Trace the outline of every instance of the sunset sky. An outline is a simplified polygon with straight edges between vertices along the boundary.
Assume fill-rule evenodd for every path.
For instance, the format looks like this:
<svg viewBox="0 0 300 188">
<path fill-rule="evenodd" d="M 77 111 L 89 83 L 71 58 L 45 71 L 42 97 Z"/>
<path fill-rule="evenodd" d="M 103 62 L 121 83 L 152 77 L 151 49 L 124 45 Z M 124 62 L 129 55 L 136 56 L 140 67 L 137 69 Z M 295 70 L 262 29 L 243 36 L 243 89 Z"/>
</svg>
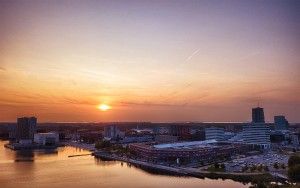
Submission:
<svg viewBox="0 0 300 188">
<path fill-rule="evenodd" d="M 15 121 L 18 116 L 36 115 L 39 122 L 111 121 L 250 121 L 251 109 L 259 104 L 264 107 L 267 121 L 273 121 L 273 115 L 284 114 L 290 122 L 300 122 L 300 1 L 277 0 L 263 1 L 216 1 L 212 0 L 202 1 L 174 0 L 138 1 L 70 1 L 27 1 L 1 0 L 0 5 L 0 121 Z M 111 108 L 104 111 L 98 108 L 101 104 Z"/>
</svg>

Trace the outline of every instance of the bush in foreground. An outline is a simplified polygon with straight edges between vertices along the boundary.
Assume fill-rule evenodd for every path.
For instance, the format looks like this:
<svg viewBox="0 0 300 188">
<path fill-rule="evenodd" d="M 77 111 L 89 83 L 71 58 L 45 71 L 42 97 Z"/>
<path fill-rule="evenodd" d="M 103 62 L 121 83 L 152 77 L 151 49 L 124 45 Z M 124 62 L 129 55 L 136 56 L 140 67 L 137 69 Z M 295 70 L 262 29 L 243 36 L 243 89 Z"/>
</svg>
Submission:
<svg viewBox="0 0 300 188">
<path fill-rule="evenodd" d="M 298 156 L 294 155 L 290 157 L 288 163 L 288 175 L 291 180 L 296 182 L 300 182 L 300 156 Z"/>
</svg>

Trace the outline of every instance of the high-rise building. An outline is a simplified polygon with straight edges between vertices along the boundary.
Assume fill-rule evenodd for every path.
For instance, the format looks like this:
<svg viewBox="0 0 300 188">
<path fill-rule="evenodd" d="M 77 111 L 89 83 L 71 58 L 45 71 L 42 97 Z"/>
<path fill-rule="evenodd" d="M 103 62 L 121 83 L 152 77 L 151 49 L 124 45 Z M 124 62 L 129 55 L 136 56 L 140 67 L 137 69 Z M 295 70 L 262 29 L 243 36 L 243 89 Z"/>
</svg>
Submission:
<svg viewBox="0 0 300 188">
<path fill-rule="evenodd" d="M 278 130 L 287 130 L 288 128 L 289 123 L 288 122 L 285 117 L 286 116 L 280 115 L 278 116 L 274 116 L 275 129 Z"/>
<path fill-rule="evenodd" d="M 243 141 L 248 144 L 252 144 L 260 147 L 266 149 L 266 148 L 270 148 L 270 127 L 265 124 L 264 112 L 263 108 L 258 107 L 252 109 L 252 123 L 248 124 L 243 126 Z"/>
<path fill-rule="evenodd" d="M 208 140 L 214 139 L 218 141 L 220 141 L 224 140 L 225 136 L 224 128 L 218 127 L 208 127 L 210 128 L 205 128 L 205 139 Z"/>
<path fill-rule="evenodd" d="M 29 140 L 33 141 L 34 137 L 35 132 L 36 134 L 36 130 L 37 118 L 35 117 L 22 117 L 17 119 L 16 134 L 16 140 L 19 142 L 23 140 Z"/>
<path fill-rule="evenodd" d="M 257 107 L 256 108 L 252 108 L 252 123 L 265 123 L 264 110 L 263 108 Z"/>
</svg>

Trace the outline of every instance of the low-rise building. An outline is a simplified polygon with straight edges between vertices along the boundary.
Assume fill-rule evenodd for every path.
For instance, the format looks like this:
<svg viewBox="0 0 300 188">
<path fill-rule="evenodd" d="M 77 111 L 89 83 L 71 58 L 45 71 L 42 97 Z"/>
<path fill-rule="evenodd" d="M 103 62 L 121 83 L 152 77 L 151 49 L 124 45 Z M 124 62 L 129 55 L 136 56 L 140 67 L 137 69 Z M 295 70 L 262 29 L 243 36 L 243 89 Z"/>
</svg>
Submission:
<svg viewBox="0 0 300 188">
<path fill-rule="evenodd" d="M 218 141 L 220 141 L 224 140 L 225 136 L 225 133 L 224 128 L 218 127 L 208 127 L 210 128 L 205 128 L 205 136 L 206 140 L 210 140 L 214 139 Z"/>
<path fill-rule="evenodd" d="M 213 161 L 219 159 L 229 158 L 233 155 L 238 154 L 242 154 L 251 150 L 251 146 L 241 143 L 237 143 L 219 142 L 215 140 L 207 140 L 205 141 L 182 142 L 170 143 L 166 144 L 148 143 L 143 143 L 129 144 L 129 148 L 131 152 L 144 159 L 154 161 L 168 161 L 172 160 L 175 161 L 179 160 L 198 161 Z"/>
<path fill-rule="evenodd" d="M 176 142 L 178 141 L 178 136 L 166 135 L 156 135 L 154 141 L 155 139 L 155 142 L 161 143 Z"/>
<path fill-rule="evenodd" d="M 270 147 L 270 127 L 268 126 L 264 123 L 251 123 L 244 126 L 243 127 L 243 141 L 248 144 L 256 145 L 263 149 L 271 148 Z"/>
<path fill-rule="evenodd" d="M 40 133 L 34 134 L 34 142 L 39 145 L 46 146 L 54 146 L 58 144 L 59 142 L 59 135 L 58 133 L 50 132 L 48 133 Z"/>
</svg>

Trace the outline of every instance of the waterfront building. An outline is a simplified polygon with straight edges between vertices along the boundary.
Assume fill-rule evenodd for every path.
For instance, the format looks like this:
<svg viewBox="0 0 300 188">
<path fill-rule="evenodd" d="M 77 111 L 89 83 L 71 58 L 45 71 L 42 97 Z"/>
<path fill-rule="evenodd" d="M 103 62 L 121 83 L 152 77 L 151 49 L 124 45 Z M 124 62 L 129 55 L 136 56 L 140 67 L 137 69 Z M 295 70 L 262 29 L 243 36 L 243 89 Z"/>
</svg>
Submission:
<svg viewBox="0 0 300 188">
<path fill-rule="evenodd" d="M 243 128 L 243 141 L 248 144 L 255 145 L 259 146 L 260 148 L 265 149 L 270 148 L 270 127 L 266 125 L 263 123 L 249 123 L 251 124 L 244 125 Z"/>
<path fill-rule="evenodd" d="M 151 161 L 194 161 L 211 162 L 220 159 L 229 158 L 234 155 L 239 154 L 243 154 L 250 151 L 251 147 L 247 144 L 237 143 L 219 142 L 215 140 L 207 140 L 205 141 L 182 142 L 170 143 L 166 144 L 146 143 L 141 143 L 129 144 L 130 151 L 139 157 Z"/>
<path fill-rule="evenodd" d="M 214 139 L 218 141 L 220 141 L 224 140 L 225 136 L 224 128 L 218 127 L 208 127 L 210 128 L 205 128 L 205 136 L 206 140 L 210 140 Z"/>
<path fill-rule="evenodd" d="M 275 131 L 276 130 L 287 130 L 288 128 L 289 123 L 288 122 L 285 117 L 286 116 L 280 115 L 276 116 L 274 116 Z"/>
<path fill-rule="evenodd" d="M 47 133 L 38 133 L 34 134 L 34 142 L 39 145 L 46 146 L 56 146 L 59 142 L 59 134 L 54 132 L 51 132 Z"/>
<path fill-rule="evenodd" d="M 257 108 L 252 108 L 252 123 L 265 123 L 264 110 L 264 109 L 260 107 L 255 107 Z"/>
<path fill-rule="evenodd" d="M 31 141 L 32 142 L 34 138 L 34 134 L 36 133 L 36 129 L 37 119 L 36 117 L 23 117 L 17 119 L 16 134 L 16 140 L 17 142 L 28 143 Z"/>
<path fill-rule="evenodd" d="M 8 127 L 9 135 L 9 139 L 11 140 L 15 140 L 16 138 L 16 133 L 17 135 L 16 130 L 16 126 L 10 126 Z"/>
</svg>

